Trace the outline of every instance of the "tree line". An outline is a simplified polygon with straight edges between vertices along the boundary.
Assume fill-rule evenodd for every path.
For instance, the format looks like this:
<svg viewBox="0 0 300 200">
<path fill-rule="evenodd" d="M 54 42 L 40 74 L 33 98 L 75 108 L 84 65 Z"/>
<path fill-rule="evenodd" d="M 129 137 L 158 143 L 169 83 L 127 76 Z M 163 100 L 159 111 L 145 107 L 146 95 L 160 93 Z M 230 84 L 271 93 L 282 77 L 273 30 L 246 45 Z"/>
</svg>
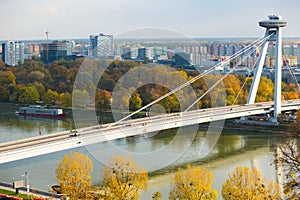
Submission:
<svg viewBox="0 0 300 200">
<path fill-rule="evenodd" d="M 93 186 L 91 180 L 91 173 L 93 170 L 93 163 L 88 156 L 82 154 L 77 152 L 70 152 L 70 154 L 64 156 L 63 160 L 59 163 L 55 173 L 60 187 L 60 191 L 62 195 L 67 196 L 70 200 L 85 199 L 101 199 L 116 200 L 114 199 L 125 200 L 130 199 L 135 200 L 139 199 L 139 193 L 146 188 L 148 180 L 148 172 L 129 157 L 123 157 L 117 156 L 113 157 L 108 165 L 104 167 L 101 173 L 103 179 L 97 186 Z M 285 145 L 289 150 L 282 151 L 288 154 L 284 155 L 275 163 L 283 162 L 287 174 L 280 175 L 284 181 L 283 191 L 280 190 L 280 186 L 277 182 L 268 180 L 262 176 L 258 169 L 238 166 L 233 172 L 229 173 L 227 178 L 222 185 L 221 195 L 224 200 L 239 200 L 266 199 L 270 200 L 287 199 L 298 199 L 300 196 L 298 184 L 299 182 L 299 153 L 297 153 L 297 164 L 290 166 L 289 162 L 294 160 L 289 153 L 292 150 Z M 214 176 L 208 169 L 196 166 L 192 166 L 188 164 L 185 169 L 179 168 L 174 177 L 168 197 L 171 200 L 181 199 L 194 200 L 204 199 L 205 200 L 213 200 L 218 198 L 218 191 L 212 187 Z M 152 194 L 152 199 L 161 200 L 163 195 L 158 191 Z"/>
<path fill-rule="evenodd" d="M 90 60 L 81 58 L 70 61 L 60 60 L 45 64 L 36 58 L 32 60 L 25 60 L 24 63 L 14 67 L 6 67 L 0 64 L 0 101 L 27 104 L 33 104 L 39 102 L 46 104 L 51 104 L 64 107 L 72 107 L 72 95 L 76 97 L 73 102 L 77 105 L 84 107 L 88 106 L 88 102 L 92 102 L 98 111 L 103 111 L 110 110 L 112 99 L 114 99 L 114 105 L 121 109 L 126 109 L 132 111 L 136 110 L 144 106 L 178 86 L 200 74 L 197 70 L 191 71 L 175 70 L 162 67 L 158 65 L 147 65 L 136 67 L 140 64 L 132 61 L 121 61 L 117 60 L 111 61 Z M 221 105 L 244 104 L 247 99 L 252 79 L 241 76 L 233 75 L 228 75 L 220 85 L 206 95 L 198 103 L 198 108 L 206 108 L 215 105 Z M 189 95 L 186 95 L 185 91 L 180 91 L 159 102 L 167 112 L 173 112 L 181 110 L 183 102 L 191 102 Z M 212 84 L 221 79 L 225 75 L 214 75 L 210 74 L 191 84 L 192 90 L 197 98 L 205 94 Z M 259 87 L 256 99 L 257 102 L 268 101 L 272 101 L 274 94 L 274 83 L 266 77 L 262 77 Z M 282 88 L 283 92 L 282 99 L 294 99 L 299 97 L 295 83 L 287 84 L 283 83 Z M 131 77 L 125 79 L 126 73 L 132 73 Z M 86 67 L 84 71 L 80 70 L 82 66 Z"/>
</svg>

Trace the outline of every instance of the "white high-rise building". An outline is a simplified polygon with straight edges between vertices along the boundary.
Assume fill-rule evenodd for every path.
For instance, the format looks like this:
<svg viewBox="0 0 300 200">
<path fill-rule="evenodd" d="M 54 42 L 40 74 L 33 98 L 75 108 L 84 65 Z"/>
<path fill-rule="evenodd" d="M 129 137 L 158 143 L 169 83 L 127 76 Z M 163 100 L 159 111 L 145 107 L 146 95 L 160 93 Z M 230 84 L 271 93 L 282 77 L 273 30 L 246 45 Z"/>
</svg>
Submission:
<svg viewBox="0 0 300 200">
<path fill-rule="evenodd" d="M 154 47 L 146 47 L 146 57 L 151 60 L 153 60 L 154 56 Z"/>
<path fill-rule="evenodd" d="M 73 40 L 65 40 L 64 42 L 66 43 L 67 55 L 72 55 L 75 49 L 76 45 L 75 41 Z"/>
<path fill-rule="evenodd" d="M 293 48 L 293 56 L 297 56 L 298 60 L 298 63 L 300 63 L 300 46 L 298 45 L 294 45 Z"/>
<path fill-rule="evenodd" d="M 24 61 L 24 43 L 17 41 L 7 41 L 6 43 L 2 43 L 2 56 L 4 63 L 6 63 L 8 65 L 14 66 L 18 64 L 19 60 L 22 64 Z"/>
<path fill-rule="evenodd" d="M 131 47 L 130 50 L 131 55 L 131 59 L 136 59 L 138 56 L 138 47 Z"/>
<path fill-rule="evenodd" d="M 113 58 L 114 56 L 114 48 L 113 35 L 110 35 L 100 34 L 98 35 L 90 35 L 90 56 L 97 58 L 104 58 L 102 59 Z"/>
</svg>

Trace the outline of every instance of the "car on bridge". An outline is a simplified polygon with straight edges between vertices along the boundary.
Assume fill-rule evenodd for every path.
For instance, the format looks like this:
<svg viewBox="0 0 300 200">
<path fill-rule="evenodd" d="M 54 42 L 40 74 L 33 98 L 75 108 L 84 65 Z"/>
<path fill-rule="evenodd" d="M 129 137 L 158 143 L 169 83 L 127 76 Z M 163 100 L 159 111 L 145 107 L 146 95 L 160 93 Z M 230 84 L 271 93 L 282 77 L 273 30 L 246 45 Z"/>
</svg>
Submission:
<svg viewBox="0 0 300 200">
<path fill-rule="evenodd" d="M 77 130 L 70 130 L 70 135 L 68 136 L 72 137 L 76 137 L 80 135 L 79 134 Z"/>
</svg>

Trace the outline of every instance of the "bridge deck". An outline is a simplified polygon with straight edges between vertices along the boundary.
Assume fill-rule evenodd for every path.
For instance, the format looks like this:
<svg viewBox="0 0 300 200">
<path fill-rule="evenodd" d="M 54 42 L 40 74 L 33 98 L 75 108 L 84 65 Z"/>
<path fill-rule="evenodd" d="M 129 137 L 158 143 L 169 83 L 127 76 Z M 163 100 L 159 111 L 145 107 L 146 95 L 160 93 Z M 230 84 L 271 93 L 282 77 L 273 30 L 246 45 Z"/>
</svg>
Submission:
<svg viewBox="0 0 300 200">
<path fill-rule="evenodd" d="M 122 138 L 137 135 L 174 128 L 209 122 L 254 115 L 270 113 L 274 110 L 273 106 L 273 102 L 266 102 L 262 103 L 257 103 L 249 105 L 238 105 L 196 110 L 183 113 L 168 114 L 125 121 L 118 124 L 107 124 L 101 127 L 99 126 L 86 127 L 78 130 L 79 136 L 71 137 L 69 131 L 65 131 L 57 133 L 39 136 L 15 141 L 0 144 L 0 163 L 4 163 L 41 155 L 74 148 L 86 145 Z M 282 111 L 294 110 L 298 110 L 300 106 L 300 99 L 298 100 L 282 101 Z"/>
</svg>

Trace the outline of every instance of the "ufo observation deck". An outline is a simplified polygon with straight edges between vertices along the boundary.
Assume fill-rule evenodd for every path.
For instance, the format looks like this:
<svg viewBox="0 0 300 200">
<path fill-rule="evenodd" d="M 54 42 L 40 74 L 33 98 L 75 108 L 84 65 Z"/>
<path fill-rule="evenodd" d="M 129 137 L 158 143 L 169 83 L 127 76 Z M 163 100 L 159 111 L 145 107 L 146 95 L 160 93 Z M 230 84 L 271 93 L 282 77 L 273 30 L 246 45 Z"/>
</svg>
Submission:
<svg viewBox="0 0 300 200">
<path fill-rule="evenodd" d="M 284 27 L 287 25 L 287 22 L 283 21 L 281 16 L 273 15 L 271 15 L 267 17 L 269 18 L 268 20 L 260 21 L 259 24 L 262 28 L 263 27 L 269 29 L 273 29 L 277 28 L 276 29 Z"/>
</svg>

